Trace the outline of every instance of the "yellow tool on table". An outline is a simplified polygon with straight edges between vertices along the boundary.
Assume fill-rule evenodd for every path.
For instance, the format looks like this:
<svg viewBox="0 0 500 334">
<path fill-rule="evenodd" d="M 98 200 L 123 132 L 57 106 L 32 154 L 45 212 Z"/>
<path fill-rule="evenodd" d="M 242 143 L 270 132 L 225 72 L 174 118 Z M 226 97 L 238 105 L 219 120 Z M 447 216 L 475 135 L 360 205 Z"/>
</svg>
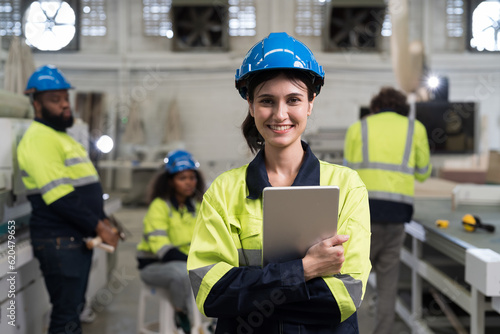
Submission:
<svg viewBox="0 0 500 334">
<path fill-rule="evenodd" d="M 474 232 L 477 228 L 481 228 L 484 229 L 489 232 L 493 233 L 495 230 L 495 226 L 488 224 L 483 224 L 478 216 L 474 216 L 470 214 L 467 214 L 463 216 L 462 221 L 463 228 L 468 232 Z"/>
<path fill-rule="evenodd" d="M 438 219 L 435 223 L 437 227 L 442 228 L 448 228 L 449 224 L 449 221 L 448 220 Z"/>
</svg>

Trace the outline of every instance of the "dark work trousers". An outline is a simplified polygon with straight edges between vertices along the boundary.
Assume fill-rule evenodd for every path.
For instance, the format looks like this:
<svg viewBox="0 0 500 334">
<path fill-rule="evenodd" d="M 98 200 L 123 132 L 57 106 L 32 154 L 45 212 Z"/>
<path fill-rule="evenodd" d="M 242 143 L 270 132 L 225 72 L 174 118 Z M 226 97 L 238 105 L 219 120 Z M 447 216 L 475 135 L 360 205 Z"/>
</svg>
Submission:
<svg viewBox="0 0 500 334">
<path fill-rule="evenodd" d="M 82 333 L 79 315 L 85 304 L 85 296 L 92 259 L 92 251 L 87 249 L 82 239 L 78 239 L 66 237 L 65 238 L 43 239 L 35 239 L 31 241 L 33 247 L 34 255 L 39 261 L 52 306 L 50 321 L 49 334 L 75 334 Z"/>
<path fill-rule="evenodd" d="M 372 269 L 376 274 L 377 309 L 376 312 L 376 323 L 372 333 L 377 334 L 391 334 L 395 315 L 395 307 L 397 294 L 399 275 L 400 252 L 405 238 L 404 224 L 371 224 L 371 248 L 370 259 L 372 263 Z"/>
<path fill-rule="evenodd" d="M 357 312 L 353 313 L 350 317 L 340 324 L 338 326 L 334 332 L 332 333 L 335 334 L 342 334 L 346 333 L 355 334 L 359 334 L 358 320 L 357 316 Z"/>
</svg>

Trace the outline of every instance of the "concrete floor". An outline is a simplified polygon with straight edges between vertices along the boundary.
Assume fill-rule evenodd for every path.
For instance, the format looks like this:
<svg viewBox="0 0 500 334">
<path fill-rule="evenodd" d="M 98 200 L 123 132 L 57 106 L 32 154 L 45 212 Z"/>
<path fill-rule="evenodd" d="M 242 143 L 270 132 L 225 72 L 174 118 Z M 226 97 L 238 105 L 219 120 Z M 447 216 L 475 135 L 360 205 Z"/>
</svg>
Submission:
<svg viewBox="0 0 500 334">
<path fill-rule="evenodd" d="M 137 313 L 140 287 L 141 283 L 136 265 L 135 249 L 142 233 L 142 220 L 146 212 L 146 207 L 138 207 L 134 208 L 124 207 L 114 214 L 132 234 L 125 242 L 121 242 L 118 248 L 116 263 L 108 286 L 96 300 L 94 304 L 97 316 L 93 323 L 83 325 L 83 334 L 137 334 Z M 373 290 L 369 287 L 358 315 L 361 334 L 370 334 L 374 324 L 373 309 Z M 402 334 L 409 334 L 410 330 L 399 319 L 395 325 L 393 333 Z M 157 307 L 149 307 L 146 315 L 148 319 L 153 320 L 157 315 Z"/>
<path fill-rule="evenodd" d="M 117 251 L 116 263 L 112 272 L 110 280 L 108 284 L 108 288 L 103 291 L 102 296 L 97 295 L 95 304 L 96 318 L 91 324 L 83 324 L 83 333 L 87 334 L 137 334 L 137 310 L 141 283 L 137 268 L 137 263 L 135 255 L 136 246 L 140 240 L 142 232 L 142 220 L 146 212 L 146 208 L 140 208 L 122 208 L 115 213 L 116 218 L 131 232 L 132 236 L 125 241 L 119 244 Z"/>
</svg>

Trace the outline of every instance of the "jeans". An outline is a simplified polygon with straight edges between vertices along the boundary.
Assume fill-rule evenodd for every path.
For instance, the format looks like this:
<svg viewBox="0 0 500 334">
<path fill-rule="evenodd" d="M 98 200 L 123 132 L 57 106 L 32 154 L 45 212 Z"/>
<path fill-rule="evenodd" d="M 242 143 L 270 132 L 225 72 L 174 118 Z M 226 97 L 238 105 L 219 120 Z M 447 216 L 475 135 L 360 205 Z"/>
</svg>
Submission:
<svg viewBox="0 0 500 334">
<path fill-rule="evenodd" d="M 43 274 L 52 307 L 50 319 L 49 334 L 75 334 L 82 333 L 79 315 L 85 304 L 85 296 L 92 259 L 92 251 L 87 249 L 83 240 L 69 237 L 60 237 L 62 238 L 40 239 L 32 239 L 31 241 L 34 253 L 40 264 L 40 268 Z"/>
</svg>

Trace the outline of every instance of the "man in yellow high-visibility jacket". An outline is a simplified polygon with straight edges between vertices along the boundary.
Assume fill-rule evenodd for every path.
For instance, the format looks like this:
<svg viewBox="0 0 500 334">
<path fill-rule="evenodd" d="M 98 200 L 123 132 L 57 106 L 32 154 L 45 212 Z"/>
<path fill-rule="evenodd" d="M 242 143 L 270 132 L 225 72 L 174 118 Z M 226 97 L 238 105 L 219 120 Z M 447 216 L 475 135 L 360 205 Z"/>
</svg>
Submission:
<svg viewBox="0 0 500 334">
<path fill-rule="evenodd" d="M 346 133 L 344 152 L 344 162 L 346 166 L 356 169 L 367 188 L 369 197 L 372 236 L 371 240 L 370 259 L 377 278 L 377 286 L 378 304 L 376 316 L 376 325 L 373 332 L 379 334 L 390 333 L 394 321 L 399 267 L 399 255 L 404 239 L 404 223 L 410 221 L 413 214 L 414 183 L 415 179 L 421 182 L 428 178 L 431 172 L 430 153 L 426 130 L 422 123 L 408 116 L 409 107 L 404 94 L 390 87 L 385 87 L 371 100 L 370 109 L 371 115 L 351 125 Z"/>
<path fill-rule="evenodd" d="M 92 260 L 92 251 L 85 246 L 84 238 L 99 235 L 103 241 L 113 246 L 118 243 L 118 235 L 105 222 L 107 218 L 103 210 L 103 194 L 98 175 L 84 147 L 66 133 L 66 129 L 74 123 L 67 90 L 73 88 L 60 71 L 55 66 L 47 65 L 39 68 L 31 75 L 26 88 L 26 94 L 30 96 L 35 112 L 35 118 L 20 142 L 17 150 L 22 179 L 25 186 L 32 209 L 30 220 L 30 234 L 34 255 L 39 261 L 52 306 L 49 333 L 81 333 L 80 320 L 79 316 L 85 304 L 85 293 Z"/>
</svg>

